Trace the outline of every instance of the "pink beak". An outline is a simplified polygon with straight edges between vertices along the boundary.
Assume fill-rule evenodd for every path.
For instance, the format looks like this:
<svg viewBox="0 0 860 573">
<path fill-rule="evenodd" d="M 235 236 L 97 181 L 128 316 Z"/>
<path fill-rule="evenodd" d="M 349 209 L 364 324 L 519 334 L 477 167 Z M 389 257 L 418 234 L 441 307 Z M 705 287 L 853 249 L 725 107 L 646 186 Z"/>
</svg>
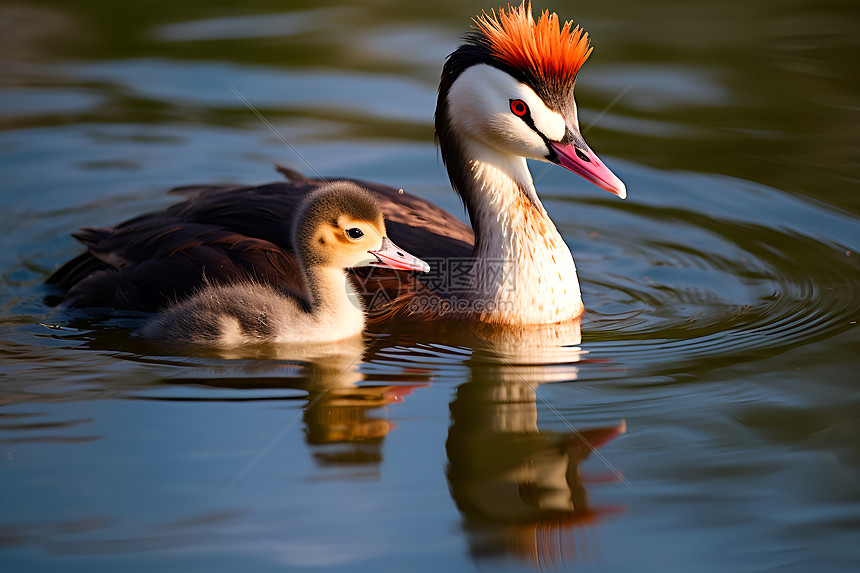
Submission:
<svg viewBox="0 0 860 573">
<path fill-rule="evenodd" d="M 599 187 L 616 195 L 622 199 L 626 198 L 626 188 L 623 182 L 603 164 L 593 151 L 586 147 L 584 149 L 573 144 L 564 144 L 549 142 L 556 153 L 560 165 L 582 176 Z"/>
<path fill-rule="evenodd" d="M 385 267 L 401 270 L 411 270 L 425 272 L 429 271 L 430 267 L 427 263 L 398 247 L 386 237 L 382 238 L 382 247 L 376 251 L 367 251 L 377 258 L 377 262 L 373 262 L 370 266 Z"/>
</svg>

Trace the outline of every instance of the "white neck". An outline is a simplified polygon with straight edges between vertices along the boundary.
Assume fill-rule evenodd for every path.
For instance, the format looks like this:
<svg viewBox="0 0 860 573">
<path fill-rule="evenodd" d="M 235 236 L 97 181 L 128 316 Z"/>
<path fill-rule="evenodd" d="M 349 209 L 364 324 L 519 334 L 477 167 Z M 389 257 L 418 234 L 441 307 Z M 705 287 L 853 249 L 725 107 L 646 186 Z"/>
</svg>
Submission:
<svg viewBox="0 0 860 573">
<path fill-rule="evenodd" d="M 473 257 L 474 263 L 468 297 L 471 302 L 471 313 L 483 321 L 513 325 L 543 324 L 570 321 L 582 316 L 583 308 L 576 270 L 571 253 L 537 196 L 525 158 L 499 152 L 474 140 L 464 142 L 463 150 L 469 158 L 467 184 L 472 187 L 465 194 L 469 199 L 477 241 Z"/>
<path fill-rule="evenodd" d="M 317 321 L 317 326 L 320 332 L 337 332 L 343 334 L 343 338 L 361 333 L 364 327 L 364 315 L 361 303 L 343 269 L 333 268 L 315 267 L 310 269 L 306 269 L 305 273 L 311 306 L 311 315 Z"/>
</svg>

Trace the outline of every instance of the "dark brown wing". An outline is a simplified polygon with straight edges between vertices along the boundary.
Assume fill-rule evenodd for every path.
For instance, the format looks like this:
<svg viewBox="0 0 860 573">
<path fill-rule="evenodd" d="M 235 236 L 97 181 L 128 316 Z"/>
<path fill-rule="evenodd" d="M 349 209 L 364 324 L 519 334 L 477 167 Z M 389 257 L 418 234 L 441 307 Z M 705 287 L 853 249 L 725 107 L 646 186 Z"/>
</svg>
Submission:
<svg viewBox="0 0 860 573">
<path fill-rule="evenodd" d="M 140 216 L 110 228 L 86 228 L 73 235 L 89 249 L 59 268 L 46 281 L 66 291 L 64 302 L 77 307 L 105 307 L 147 311 L 156 310 L 193 292 L 203 281 L 224 282 L 252 279 L 267 284 L 301 290 L 301 280 L 290 239 L 293 214 L 306 193 L 325 182 L 308 178 L 286 169 L 281 169 L 292 181 L 256 186 L 199 186 L 174 189 L 186 198 L 163 211 Z M 373 192 L 385 212 L 388 235 L 393 241 L 418 257 L 428 259 L 471 256 L 473 237 L 470 228 L 445 211 L 419 198 L 383 185 L 354 181 Z M 368 276 L 364 273 L 362 287 L 370 301 L 380 288 L 385 294 L 373 304 L 401 299 L 405 293 L 422 286 L 398 277 L 401 273 L 376 271 Z"/>
</svg>

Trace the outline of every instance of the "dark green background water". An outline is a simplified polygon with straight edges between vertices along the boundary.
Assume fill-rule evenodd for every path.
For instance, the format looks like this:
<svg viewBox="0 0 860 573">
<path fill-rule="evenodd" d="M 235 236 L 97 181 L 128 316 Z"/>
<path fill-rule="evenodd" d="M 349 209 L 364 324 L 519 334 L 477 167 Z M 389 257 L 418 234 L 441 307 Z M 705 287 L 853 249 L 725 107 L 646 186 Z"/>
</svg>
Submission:
<svg viewBox="0 0 860 573">
<path fill-rule="evenodd" d="M 137 318 L 49 309 L 41 282 L 54 267 L 81 250 L 68 233 L 83 225 L 106 225 L 171 203 L 165 189 L 192 182 L 273 180 L 275 160 L 307 171 L 304 162 L 247 108 L 229 86 L 245 96 L 318 171 L 399 185 L 462 215 L 433 147 L 432 115 L 440 66 L 473 15 L 496 5 L 468 1 L 415 4 L 387 1 L 350 5 L 327 2 L 33 2 L 0 5 L 0 225 L 0 566 L 4 571 L 261 570 L 302 569 L 413 571 L 558 568 L 610 571 L 855 570 L 860 562 L 860 336 L 855 322 L 860 318 L 860 83 L 857 72 L 860 14 L 855 2 L 769 0 L 546 3 L 590 32 L 596 48 L 577 81 L 578 100 L 587 140 L 629 186 L 624 203 L 560 168 L 531 165 L 545 204 L 575 253 L 587 309 L 580 348 L 548 349 L 533 342 L 419 331 L 325 354 L 228 357 L 137 342 L 129 337 Z M 574 507 L 565 520 L 553 512 Z"/>
</svg>

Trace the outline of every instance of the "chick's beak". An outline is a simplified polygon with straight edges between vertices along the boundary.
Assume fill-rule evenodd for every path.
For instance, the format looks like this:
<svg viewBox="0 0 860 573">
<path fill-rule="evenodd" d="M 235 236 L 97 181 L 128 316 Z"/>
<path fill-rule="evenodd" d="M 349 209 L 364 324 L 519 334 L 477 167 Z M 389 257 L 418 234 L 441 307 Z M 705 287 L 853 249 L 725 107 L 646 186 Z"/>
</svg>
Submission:
<svg viewBox="0 0 860 573">
<path fill-rule="evenodd" d="M 550 160 L 582 176 L 599 187 L 612 193 L 623 199 L 627 197 L 626 188 L 623 182 L 603 164 L 596 154 L 587 147 L 574 144 L 566 144 L 549 142 L 555 153 L 555 157 L 550 157 Z"/>
<path fill-rule="evenodd" d="M 385 267 L 401 270 L 409 270 L 425 272 L 429 271 L 430 267 L 427 263 L 398 247 L 391 241 L 387 237 L 383 237 L 381 249 L 374 251 L 367 251 L 376 257 L 377 261 L 370 264 L 370 266 Z"/>
</svg>

